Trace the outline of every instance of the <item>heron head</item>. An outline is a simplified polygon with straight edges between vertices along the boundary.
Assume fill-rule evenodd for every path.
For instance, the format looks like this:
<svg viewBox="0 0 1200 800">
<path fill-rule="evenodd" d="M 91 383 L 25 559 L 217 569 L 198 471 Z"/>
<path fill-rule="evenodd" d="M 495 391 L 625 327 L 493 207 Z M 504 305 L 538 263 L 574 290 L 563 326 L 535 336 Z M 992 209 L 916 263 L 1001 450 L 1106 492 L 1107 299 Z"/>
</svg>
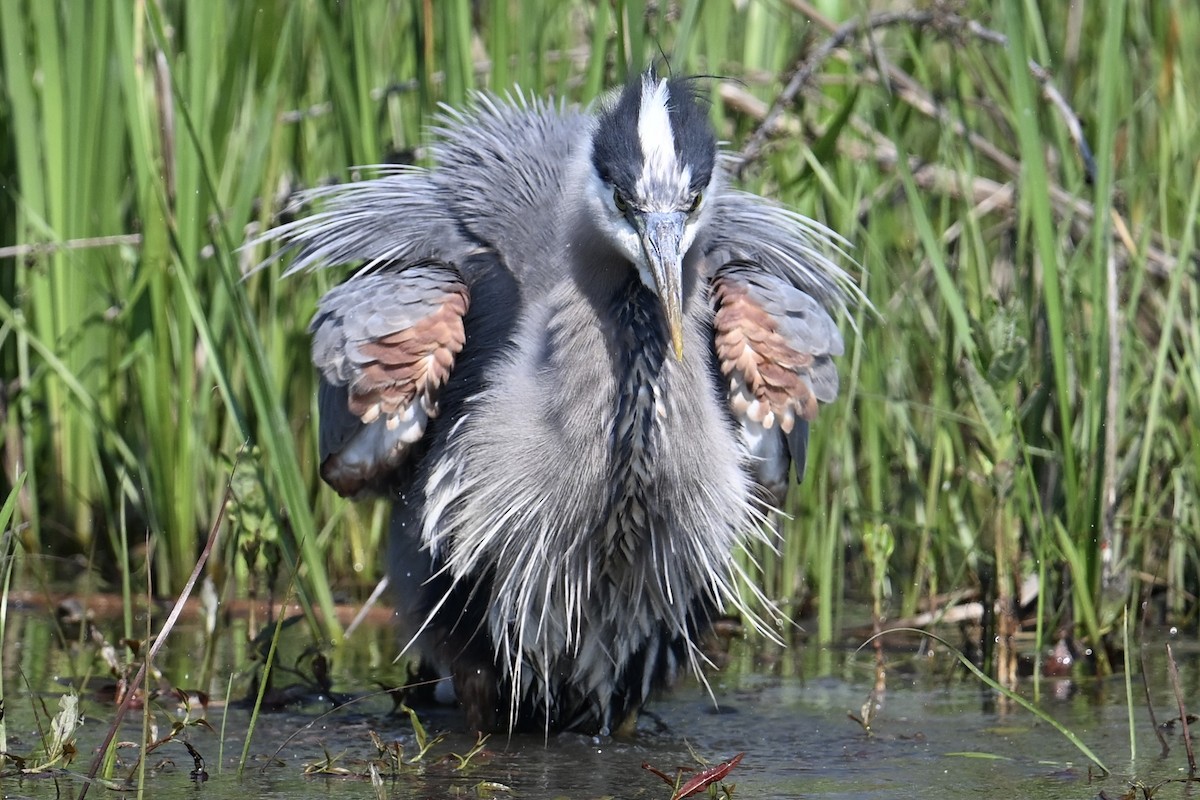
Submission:
<svg viewBox="0 0 1200 800">
<path fill-rule="evenodd" d="M 707 195 L 715 179 L 716 140 L 704 105 L 687 79 L 661 79 L 648 71 L 632 81 L 600 116 L 592 141 L 592 193 L 601 210 L 600 225 L 639 272 L 641 280 L 660 299 L 676 357 L 682 359 L 682 274 L 684 258 L 695 241 L 707 208 Z"/>
</svg>

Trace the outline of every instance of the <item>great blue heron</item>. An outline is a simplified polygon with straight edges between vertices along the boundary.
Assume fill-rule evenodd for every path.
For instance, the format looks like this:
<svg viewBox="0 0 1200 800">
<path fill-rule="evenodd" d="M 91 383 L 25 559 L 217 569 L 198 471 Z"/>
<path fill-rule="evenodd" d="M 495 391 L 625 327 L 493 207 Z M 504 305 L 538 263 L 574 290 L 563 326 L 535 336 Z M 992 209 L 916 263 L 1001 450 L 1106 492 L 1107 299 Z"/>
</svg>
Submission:
<svg viewBox="0 0 1200 800">
<path fill-rule="evenodd" d="M 809 420 L 837 394 L 842 339 L 831 315 L 843 309 L 850 279 L 825 255 L 835 237 L 822 226 L 763 199 L 731 188 L 695 81 L 646 72 L 590 112 L 523 97 L 477 96 L 465 111 L 446 111 L 430 149 L 436 168 L 386 168 L 380 177 L 316 192 L 322 210 L 269 234 L 299 252 L 288 273 L 327 264 L 364 263 L 358 273 L 323 296 L 310 329 L 319 372 L 321 476 L 345 496 L 375 491 L 392 498 L 390 573 L 404 638 L 452 679 L 473 728 L 524 727 L 606 732 L 629 724 L 653 690 L 669 684 L 682 666 L 698 671 L 704 659 L 696 641 L 723 606 L 751 614 L 737 588 L 742 578 L 734 553 L 746 537 L 762 536 L 768 514 L 786 492 L 789 463 L 804 472 Z"/>
</svg>

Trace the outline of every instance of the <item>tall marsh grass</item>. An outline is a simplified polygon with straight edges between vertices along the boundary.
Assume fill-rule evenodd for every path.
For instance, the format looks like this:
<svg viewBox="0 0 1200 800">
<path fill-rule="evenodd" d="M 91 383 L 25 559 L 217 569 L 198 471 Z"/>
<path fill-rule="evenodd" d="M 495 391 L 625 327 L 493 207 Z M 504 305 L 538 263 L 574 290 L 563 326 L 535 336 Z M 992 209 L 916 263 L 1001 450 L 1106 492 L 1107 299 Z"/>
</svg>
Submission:
<svg viewBox="0 0 1200 800">
<path fill-rule="evenodd" d="M 279 281 L 279 266 L 242 278 L 268 252 L 239 246 L 286 214 L 293 190 L 355 177 L 354 165 L 416 160 L 438 102 L 461 103 L 473 88 L 549 92 L 582 103 L 664 54 L 674 70 L 712 75 L 713 120 L 732 151 L 743 148 L 800 64 L 813 71 L 743 176 L 746 187 L 771 195 L 847 236 L 869 301 L 848 320 L 842 398 L 815 424 L 808 480 L 789 499 L 792 518 L 778 553 L 760 553 L 767 592 L 783 601 L 812 598 L 819 640 L 835 637 L 845 598 L 881 596 L 888 613 L 907 617 L 930 598 L 966 590 L 1012 606 L 1025 577 L 1039 577 L 1038 634 L 1063 626 L 1098 642 L 1127 607 L 1152 598 L 1162 610 L 1191 619 L 1200 572 L 1200 336 L 1196 310 L 1200 148 L 1200 7 L 1184 0 L 1125 0 L 1109 4 L 973 0 L 909 13 L 889 3 L 728 0 L 336 3 L 331 0 L 187 3 L 173 0 L 0 0 L 0 337 L 6 490 L 24 474 L 16 509 L 25 564 L 40 571 L 47 557 L 82 553 L 103 577 L 169 595 L 184 583 L 217 513 L 237 454 L 248 444 L 234 494 L 234 542 L 212 568 L 229 592 L 259 579 L 265 551 L 284 558 L 307 605 L 332 621 L 333 585 L 369 586 L 380 573 L 384 515 L 341 502 L 317 479 L 314 393 L 304 328 L 334 272 Z"/>
</svg>

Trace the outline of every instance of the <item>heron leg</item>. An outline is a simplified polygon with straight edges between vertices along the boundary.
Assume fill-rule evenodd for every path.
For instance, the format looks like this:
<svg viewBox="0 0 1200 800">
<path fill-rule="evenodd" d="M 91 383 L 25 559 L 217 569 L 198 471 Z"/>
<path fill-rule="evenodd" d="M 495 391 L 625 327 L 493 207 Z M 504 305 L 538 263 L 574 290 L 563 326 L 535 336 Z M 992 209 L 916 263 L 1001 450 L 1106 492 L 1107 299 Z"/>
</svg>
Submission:
<svg viewBox="0 0 1200 800">
<path fill-rule="evenodd" d="M 454 688 L 458 700 L 464 711 L 469 729 L 481 732 L 498 731 L 498 683 L 495 668 L 489 664 L 484 664 L 473 660 L 458 660 L 453 667 Z"/>
</svg>

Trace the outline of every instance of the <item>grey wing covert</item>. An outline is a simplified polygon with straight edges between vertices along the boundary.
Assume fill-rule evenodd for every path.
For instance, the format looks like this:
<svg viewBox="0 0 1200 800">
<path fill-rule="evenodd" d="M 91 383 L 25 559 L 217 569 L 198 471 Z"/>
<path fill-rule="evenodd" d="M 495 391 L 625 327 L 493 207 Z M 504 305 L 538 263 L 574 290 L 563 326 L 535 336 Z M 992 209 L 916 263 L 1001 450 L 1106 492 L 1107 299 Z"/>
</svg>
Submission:
<svg viewBox="0 0 1200 800">
<path fill-rule="evenodd" d="M 730 407 L 740 426 L 752 459 L 753 470 L 769 501 L 779 508 L 786 493 L 789 462 L 794 464 L 798 482 L 805 470 L 809 422 L 817 416 L 818 404 L 834 401 L 838 391 L 838 374 L 832 359 L 843 352 L 843 340 L 833 319 L 817 300 L 788 281 L 749 262 L 733 261 L 717 270 L 712 280 L 715 346 L 719 369 L 728 383 Z"/>
<path fill-rule="evenodd" d="M 469 304 L 469 290 L 456 266 L 439 262 L 425 262 L 397 268 L 389 267 L 350 278 L 323 296 L 311 325 L 313 361 L 321 376 L 318 398 L 321 476 L 342 495 L 351 497 L 387 484 L 389 475 L 404 464 L 415 443 L 421 439 L 429 419 L 438 415 L 438 393 L 450 376 L 456 358 L 465 344 L 464 320 Z"/>
</svg>

